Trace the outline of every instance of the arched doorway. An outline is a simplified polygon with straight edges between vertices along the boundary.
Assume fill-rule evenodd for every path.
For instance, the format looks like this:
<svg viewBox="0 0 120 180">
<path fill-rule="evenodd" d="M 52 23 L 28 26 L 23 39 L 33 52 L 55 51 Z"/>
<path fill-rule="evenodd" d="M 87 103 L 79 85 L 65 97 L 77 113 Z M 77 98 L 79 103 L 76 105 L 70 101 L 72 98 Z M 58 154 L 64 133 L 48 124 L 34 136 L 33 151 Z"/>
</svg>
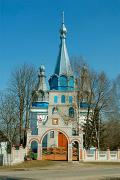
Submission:
<svg viewBox="0 0 120 180">
<path fill-rule="evenodd" d="M 34 139 L 31 143 L 31 149 L 32 153 L 31 151 L 32 154 L 31 155 L 33 159 L 37 159 L 38 153 L 38 142 L 35 140 Z"/>
<path fill-rule="evenodd" d="M 60 161 L 65 160 L 63 161 L 68 160 L 68 140 L 65 134 L 62 132 L 61 131 L 52 129 L 52 130 L 47 131 L 43 136 L 42 140 L 41 144 L 42 142 L 42 159 L 45 160 L 62 160 Z"/>
<path fill-rule="evenodd" d="M 72 144 L 72 161 L 79 161 L 79 142 L 77 141 L 73 141 Z"/>
</svg>

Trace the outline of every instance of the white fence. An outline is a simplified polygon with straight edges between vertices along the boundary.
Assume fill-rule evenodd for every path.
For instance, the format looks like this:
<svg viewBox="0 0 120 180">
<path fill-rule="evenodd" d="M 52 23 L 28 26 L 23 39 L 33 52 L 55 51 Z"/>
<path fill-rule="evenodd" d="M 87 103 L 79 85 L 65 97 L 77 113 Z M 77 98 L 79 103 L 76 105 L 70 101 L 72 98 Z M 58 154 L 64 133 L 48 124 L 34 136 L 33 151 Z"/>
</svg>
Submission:
<svg viewBox="0 0 120 180">
<path fill-rule="evenodd" d="M 80 160 L 87 161 L 120 161 L 120 152 L 119 148 L 118 151 L 110 151 L 108 148 L 107 151 L 100 151 L 97 149 L 93 150 L 95 151 L 85 150 L 86 149 L 82 150 L 81 157 L 80 155 Z"/>
<path fill-rule="evenodd" d="M 3 157 L 3 165 L 11 165 L 23 162 L 24 160 L 25 155 L 26 153 L 26 149 L 25 149 L 21 146 L 20 145 L 19 149 L 15 149 L 17 148 L 13 147 L 11 153 L 12 154 L 8 154 L 4 152 Z"/>
<path fill-rule="evenodd" d="M 98 149 L 93 150 L 95 151 L 87 150 L 83 149 L 83 150 L 81 149 L 79 153 L 80 153 L 79 160 L 80 161 L 86 162 L 89 161 L 87 162 L 93 161 L 93 162 L 97 161 L 102 162 L 102 161 L 111 162 L 116 161 L 114 162 L 119 162 L 120 160 L 120 152 L 119 148 L 117 151 L 110 151 L 108 148 L 107 151 L 98 151 Z M 27 149 L 28 151 L 27 147 L 25 150 L 21 145 L 18 150 L 14 147 L 12 149 L 11 154 L 8 154 L 4 152 L 3 157 L 3 165 L 14 165 L 12 164 L 20 163 L 24 161 L 25 154 L 27 154 Z"/>
</svg>

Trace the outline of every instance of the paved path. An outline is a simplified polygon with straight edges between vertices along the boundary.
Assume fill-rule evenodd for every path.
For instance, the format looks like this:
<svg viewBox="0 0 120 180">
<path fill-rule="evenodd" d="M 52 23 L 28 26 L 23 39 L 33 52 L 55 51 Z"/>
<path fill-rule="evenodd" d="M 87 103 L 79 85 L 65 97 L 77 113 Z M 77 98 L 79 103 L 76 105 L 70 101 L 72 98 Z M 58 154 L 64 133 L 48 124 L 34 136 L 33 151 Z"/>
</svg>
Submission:
<svg viewBox="0 0 120 180">
<path fill-rule="evenodd" d="M 89 180 L 87 179 L 92 180 L 105 179 L 105 177 L 119 177 L 120 179 L 120 165 L 98 165 L 92 165 L 74 164 L 60 163 L 58 166 L 58 164 L 55 166 L 43 168 L 40 168 L 26 169 L 22 171 L 18 170 L 19 171 L 16 171 L 0 172 L 0 177 L 2 176 L 12 177 L 12 179 L 8 179 L 9 180 L 16 180 L 16 179 L 13 178 L 18 178 L 17 180 L 26 180 L 24 179 L 28 180 L 32 179 L 33 180 Z M 8 178 L 2 179 L 0 178 L 0 180 L 8 180 L 6 179 Z"/>
</svg>

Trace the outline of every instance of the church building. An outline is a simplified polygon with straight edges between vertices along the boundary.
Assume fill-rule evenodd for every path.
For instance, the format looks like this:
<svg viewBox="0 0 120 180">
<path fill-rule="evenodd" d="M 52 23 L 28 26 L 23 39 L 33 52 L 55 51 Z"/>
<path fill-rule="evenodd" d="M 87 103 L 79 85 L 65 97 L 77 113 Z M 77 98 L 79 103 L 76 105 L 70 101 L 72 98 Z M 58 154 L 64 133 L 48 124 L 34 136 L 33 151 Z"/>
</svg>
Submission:
<svg viewBox="0 0 120 180">
<path fill-rule="evenodd" d="M 59 160 L 66 160 L 70 161 L 75 160 L 81 160 L 81 152 L 83 148 L 83 134 L 81 125 L 81 121 L 85 118 L 82 115 L 80 118 L 80 112 L 84 112 L 84 107 L 79 105 L 78 98 L 78 92 L 76 88 L 76 84 L 74 74 L 71 66 L 67 49 L 66 45 L 66 41 L 67 31 L 64 21 L 64 13 L 62 23 L 60 30 L 60 41 L 59 52 L 54 72 L 48 80 L 49 84 L 49 88 L 47 87 L 46 82 L 45 68 L 44 65 L 41 65 L 39 70 L 38 81 L 37 89 L 33 92 L 33 100 L 30 111 L 30 128 L 27 133 L 27 146 L 28 150 L 31 148 L 33 152 L 37 154 L 37 159 L 40 160 L 44 159 Z"/>
</svg>

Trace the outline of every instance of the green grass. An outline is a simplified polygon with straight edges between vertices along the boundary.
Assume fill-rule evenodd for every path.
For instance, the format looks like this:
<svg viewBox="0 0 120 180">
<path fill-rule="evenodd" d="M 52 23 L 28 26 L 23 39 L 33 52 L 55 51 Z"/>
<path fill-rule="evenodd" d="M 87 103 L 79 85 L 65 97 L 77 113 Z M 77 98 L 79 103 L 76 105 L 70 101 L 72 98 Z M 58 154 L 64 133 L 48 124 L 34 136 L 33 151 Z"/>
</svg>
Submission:
<svg viewBox="0 0 120 180">
<path fill-rule="evenodd" d="M 116 166 L 120 165 L 120 161 L 118 162 L 113 162 L 115 161 L 111 162 L 81 162 L 84 164 L 99 165 L 108 165 L 106 166 L 111 165 L 118 165 Z"/>
<path fill-rule="evenodd" d="M 43 167 L 46 167 L 52 165 L 52 166 L 56 163 L 53 161 L 44 161 L 46 160 L 42 161 L 34 160 L 29 160 L 31 161 L 26 161 L 22 163 L 10 166 L 0 166 L 0 170 L 8 170 L 6 169 L 11 170 L 22 170 L 30 168 L 41 167 L 39 168 Z"/>
<path fill-rule="evenodd" d="M 34 153 L 34 158 L 37 159 L 37 153 Z"/>
<path fill-rule="evenodd" d="M 103 180 L 120 180 L 120 177 L 108 177 L 104 179 L 100 179 Z"/>
</svg>

